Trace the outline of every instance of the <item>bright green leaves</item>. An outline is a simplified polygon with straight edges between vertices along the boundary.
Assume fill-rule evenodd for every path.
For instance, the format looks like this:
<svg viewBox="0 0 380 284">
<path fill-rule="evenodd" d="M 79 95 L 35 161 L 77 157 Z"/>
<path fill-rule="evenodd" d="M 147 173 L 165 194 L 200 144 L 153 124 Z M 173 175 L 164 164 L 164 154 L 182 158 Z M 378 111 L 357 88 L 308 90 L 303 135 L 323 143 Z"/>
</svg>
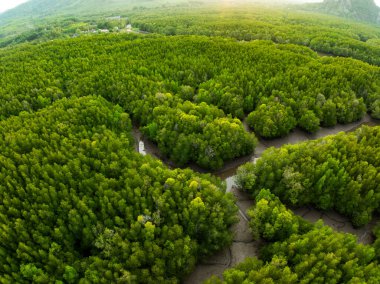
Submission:
<svg viewBox="0 0 380 284">
<path fill-rule="evenodd" d="M 70 266 L 66 266 L 65 268 L 65 272 L 63 276 L 63 279 L 66 280 L 67 283 L 75 283 L 77 282 L 78 274 L 76 270 L 72 267 Z"/>
<path fill-rule="evenodd" d="M 272 138 L 284 136 L 290 132 L 296 125 L 297 123 L 292 110 L 290 107 L 287 107 L 282 104 L 278 102 L 269 102 L 271 103 L 261 105 L 254 111 L 249 114 L 247 118 L 247 122 L 250 127 L 258 134 L 263 137 L 268 138 Z"/>
<path fill-rule="evenodd" d="M 267 240 L 272 241 L 284 240 L 290 237 L 291 235 L 299 232 L 301 219 L 297 217 L 286 208 L 275 195 L 271 194 L 269 190 L 261 190 L 259 194 L 256 198 L 256 205 L 249 212 L 249 216 L 251 217 L 250 226 L 255 235 L 259 236 Z"/>
<path fill-rule="evenodd" d="M 225 161 L 252 153 L 256 145 L 256 140 L 253 134 L 246 132 L 240 120 L 228 117 L 224 117 L 224 112 L 215 107 L 202 103 L 198 105 L 190 102 L 185 102 L 182 104 L 177 104 L 176 108 L 161 105 L 154 108 L 152 120 L 154 121 L 142 129 L 153 141 L 158 143 L 159 149 L 179 166 L 194 162 L 205 168 L 214 169 L 218 169 L 222 167 Z"/>
<path fill-rule="evenodd" d="M 1 154 L 0 158 L 1 172 L 0 198 L 3 204 L 0 208 L 0 282 L 34 283 L 82 283 L 113 282 L 177 283 L 181 277 L 192 269 L 198 259 L 229 244 L 233 238 L 228 229 L 236 220 L 237 209 L 230 194 L 225 194 L 222 182 L 209 176 L 199 175 L 190 170 L 169 170 L 159 161 L 149 156 L 144 157 L 134 151 L 130 136 L 131 122 L 128 115 L 101 98 L 95 96 L 60 100 L 47 108 L 32 114 L 28 113 L 0 122 L 0 128 L 5 137 L 0 138 Z"/>
</svg>

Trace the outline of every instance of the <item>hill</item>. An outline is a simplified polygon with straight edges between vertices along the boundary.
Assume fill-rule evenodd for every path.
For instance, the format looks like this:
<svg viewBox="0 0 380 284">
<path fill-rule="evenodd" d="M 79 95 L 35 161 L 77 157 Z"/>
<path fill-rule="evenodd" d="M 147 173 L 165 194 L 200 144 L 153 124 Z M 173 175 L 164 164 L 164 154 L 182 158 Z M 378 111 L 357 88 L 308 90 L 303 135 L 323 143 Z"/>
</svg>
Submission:
<svg viewBox="0 0 380 284">
<path fill-rule="evenodd" d="M 84 14 L 92 14 L 106 11 L 110 11 L 120 9 L 130 9 L 138 6 L 145 7 L 162 4 L 165 1 L 159 0 L 32 0 L 23 4 L 0 15 L 0 25 L 10 19 L 31 18 L 36 18 L 49 17 L 57 15 L 65 15 L 69 14 L 73 15 Z"/>
<path fill-rule="evenodd" d="M 18 35 L 28 31 L 34 30 L 42 26 L 48 26 L 53 22 L 57 22 L 57 20 L 70 18 L 87 18 L 90 16 L 98 15 L 98 16 L 106 14 L 111 16 L 114 12 L 116 16 L 126 11 L 139 8 L 141 9 L 150 7 L 161 6 L 165 4 L 179 3 L 188 2 L 185 0 L 32 0 L 20 5 L 15 8 L 0 14 L 0 41 L 5 41 Z"/>
<path fill-rule="evenodd" d="M 326 13 L 359 21 L 367 22 L 375 24 L 380 25 L 380 9 L 373 0 L 326 0 L 321 4 L 313 5 L 317 11 Z"/>
<path fill-rule="evenodd" d="M 279 43 L 290 43 L 307 46 L 316 51 L 335 56 L 351 57 L 375 65 L 380 65 L 380 30 L 377 26 L 326 14 L 323 9 L 327 10 L 328 3 L 320 4 L 299 5 L 275 8 L 264 5 L 239 4 L 223 1 L 213 2 L 182 0 L 148 0 L 140 1 L 134 0 L 120 1 L 79 0 L 61 1 L 33 0 L 0 15 L 0 48 L 25 42 L 43 42 L 60 38 L 67 38 L 99 33 L 103 30 L 114 32 L 135 32 L 141 31 L 169 35 L 189 34 L 230 37 L 246 41 L 258 39 L 270 40 Z M 374 4 L 370 0 L 367 4 L 367 10 L 376 12 L 377 7 L 371 8 Z M 133 30 L 126 28 L 131 22 Z M 358 4 L 354 3 L 352 7 L 356 8 Z M 305 9 L 314 11 L 305 13 Z"/>
<path fill-rule="evenodd" d="M 183 7 L 148 9 L 143 12 L 137 11 L 131 13 L 130 18 L 134 26 L 148 32 L 168 35 L 181 34 L 185 35 L 194 34 L 209 36 L 218 36 L 235 38 L 240 41 L 250 41 L 259 39 L 268 40 L 278 43 L 290 43 L 307 46 L 316 51 L 335 56 L 352 57 L 376 65 L 380 65 L 380 29 L 376 26 L 334 16 L 312 12 L 298 11 L 302 6 L 298 5 L 290 9 L 267 7 L 260 5 L 242 5 L 238 6 L 228 5 L 201 5 L 190 9 Z"/>
</svg>

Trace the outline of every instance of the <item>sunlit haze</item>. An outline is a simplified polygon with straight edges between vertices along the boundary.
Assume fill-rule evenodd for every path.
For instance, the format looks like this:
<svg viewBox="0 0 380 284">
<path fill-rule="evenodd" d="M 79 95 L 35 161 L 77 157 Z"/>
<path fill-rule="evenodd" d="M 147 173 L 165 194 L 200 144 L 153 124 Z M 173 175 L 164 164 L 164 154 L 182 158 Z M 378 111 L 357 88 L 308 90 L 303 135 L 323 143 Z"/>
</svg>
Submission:
<svg viewBox="0 0 380 284">
<path fill-rule="evenodd" d="M 323 0 L 283 0 L 283 2 L 301 3 L 312 2 L 323 2 Z M 380 7 L 380 0 L 375 0 L 374 3 L 375 1 L 376 5 Z M 270 2 L 269 0 L 268 2 Z M 279 2 L 278 0 L 277 2 Z"/>
<path fill-rule="evenodd" d="M 13 8 L 19 5 L 28 1 L 29 0 L 0 0 L 0 13 Z M 284 0 L 283 2 L 297 3 L 314 2 L 323 2 L 323 0 Z M 375 2 L 380 8 L 380 0 L 375 0 Z M 282 2 L 280 1 L 274 1 L 277 2 Z"/>
<path fill-rule="evenodd" d="M 18 5 L 19 5 L 28 1 L 29 0 L 0 0 L 0 13 L 15 7 Z"/>
<path fill-rule="evenodd" d="M 323 2 L 323 0 L 284 0 L 284 2 L 302 3 L 309 2 Z M 375 1 L 376 5 L 380 7 L 380 0 L 375 0 L 374 3 Z"/>
</svg>

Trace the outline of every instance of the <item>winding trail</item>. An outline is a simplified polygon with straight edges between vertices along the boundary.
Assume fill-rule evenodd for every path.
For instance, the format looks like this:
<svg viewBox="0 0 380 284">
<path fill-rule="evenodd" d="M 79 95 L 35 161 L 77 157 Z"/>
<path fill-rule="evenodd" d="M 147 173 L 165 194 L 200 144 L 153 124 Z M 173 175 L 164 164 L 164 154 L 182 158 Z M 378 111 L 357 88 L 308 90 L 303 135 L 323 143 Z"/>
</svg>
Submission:
<svg viewBox="0 0 380 284">
<path fill-rule="evenodd" d="M 255 204 L 250 195 L 240 191 L 236 188 L 234 180 L 238 167 L 247 162 L 256 162 L 267 148 L 272 147 L 278 148 L 286 144 L 294 144 L 309 140 L 316 139 L 341 132 L 349 132 L 354 130 L 363 125 L 369 125 L 371 126 L 380 125 L 380 121 L 372 119 L 368 114 L 362 120 L 352 123 L 344 125 L 339 125 L 329 128 L 321 128 L 317 133 L 311 134 L 306 133 L 298 129 L 293 130 L 288 136 L 281 138 L 269 140 L 260 138 L 254 154 L 227 162 L 223 168 L 213 174 L 226 181 L 227 187 L 227 192 L 231 192 L 236 198 L 236 204 L 239 209 L 239 222 L 231 228 L 234 237 L 232 245 L 204 260 L 196 266 L 193 272 L 184 279 L 183 284 L 194 284 L 201 283 L 212 275 L 221 276 L 224 270 L 232 267 L 241 262 L 247 257 L 257 256 L 259 250 L 263 243 L 261 240 L 253 240 L 249 227 L 249 218 L 246 211 Z M 328 225 L 338 231 L 345 232 L 357 235 L 359 243 L 368 244 L 373 242 L 373 237 L 371 231 L 375 224 L 380 218 L 375 218 L 368 224 L 360 228 L 354 228 L 347 218 L 332 211 L 326 212 L 322 212 L 310 207 L 293 209 L 293 212 L 309 221 L 315 222 L 321 218 L 327 226 Z M 169 162 L 161 157 L 157 146 L 153 143 L 143 138 L 137 127 L 134 128 L 132 133 L 135 139 L 135 149 L 144 155 L 149 154 L 158 157 L 170 166 L 174 166 Z M 195 166 L 191 166 L 194 170 L 204 172 Z"/>
</svg>

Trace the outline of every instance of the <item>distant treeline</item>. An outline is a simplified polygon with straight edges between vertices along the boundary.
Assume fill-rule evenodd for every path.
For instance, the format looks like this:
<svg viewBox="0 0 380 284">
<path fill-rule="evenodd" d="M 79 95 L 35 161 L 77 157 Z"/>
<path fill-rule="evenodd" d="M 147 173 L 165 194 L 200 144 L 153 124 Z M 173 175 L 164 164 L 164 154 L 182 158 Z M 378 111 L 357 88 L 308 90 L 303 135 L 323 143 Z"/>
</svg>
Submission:
<svg viewBox="0 0 380 284">
<path fill-rule="evenodd" d="M 363 24 L 330 16 L 303 11 L 299 12 L 289 9 L 264 8 L 259 6 L 244 6 L 222 5 L 218 7 L 209 5 L 191 8 L 174 8 L 147 10 L 142 13 L 133 13 L 131 18 L 134 24 L 144 30 L 169 35 L 185 35 L 194 34 L 201 35 L 230 37 L 245 41 L 258 40 L 270 40 L 277 43 L 290 43 L 308 46 L 314 50 L 336 56 L 351 57 L 376 65 L 380 65 L 380 47 L 379 43 L 380 33 L 378 27 Z"/>
<path fill-rule="evenodd" d="M 262 188 L 268 188 L 285 203 L 294 206 L 312 205 L 323 210 L 335 209 L 340 213 L 350 217 L 353 223 L 358 226 L 366 224 L 371 220 L 373 215 L 380 212 L 380 127 L 370 127 L 364 126 L 354 132 L 346 134 L 342 133 L 313 141 L 306 142 L 295 145 L 288 145 L 277 149 L 269 148 L 255 164 L 250 163 L 243 166 L 238 170 L 237 182 L 239 187 L 250 192 L 255 196 L 259 193 Z"/>
</svg>

